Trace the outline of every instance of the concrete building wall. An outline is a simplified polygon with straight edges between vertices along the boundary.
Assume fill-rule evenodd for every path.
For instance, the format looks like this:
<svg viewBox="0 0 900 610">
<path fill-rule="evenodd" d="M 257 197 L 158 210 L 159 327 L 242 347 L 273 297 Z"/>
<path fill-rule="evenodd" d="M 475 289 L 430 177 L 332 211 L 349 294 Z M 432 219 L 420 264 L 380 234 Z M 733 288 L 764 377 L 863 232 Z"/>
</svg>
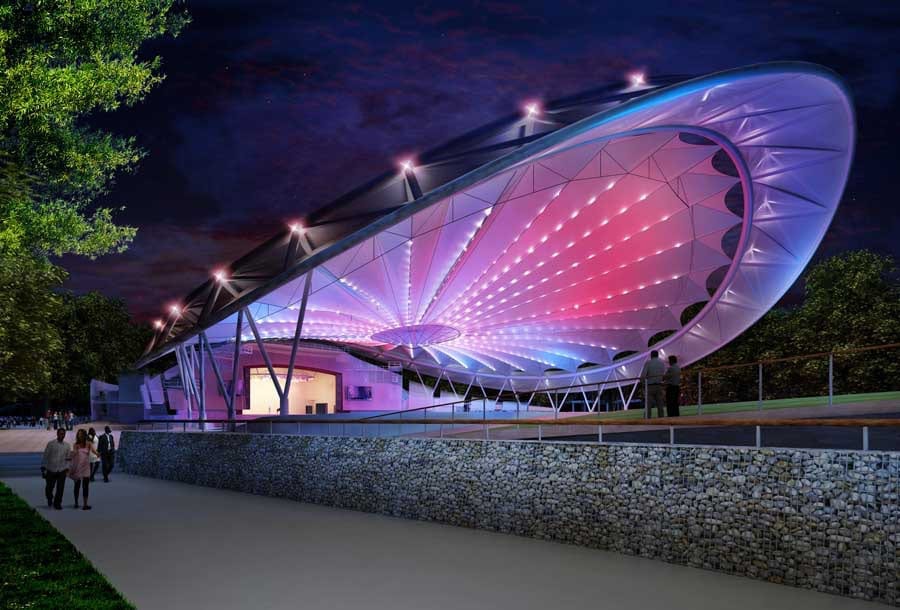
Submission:
<svg viewBox="0 0 900 610">
<path fill-rule="evenodd" d="M 135 474 L 378 513 L 510 533 L 616 551 L 827 592 L 900 605 L 900 453 L 811 450 L 446 440 L 424 439 L 311 437 L 276 435 L 123 432 L 120 453 L 123 470 Z"/>
</svg>

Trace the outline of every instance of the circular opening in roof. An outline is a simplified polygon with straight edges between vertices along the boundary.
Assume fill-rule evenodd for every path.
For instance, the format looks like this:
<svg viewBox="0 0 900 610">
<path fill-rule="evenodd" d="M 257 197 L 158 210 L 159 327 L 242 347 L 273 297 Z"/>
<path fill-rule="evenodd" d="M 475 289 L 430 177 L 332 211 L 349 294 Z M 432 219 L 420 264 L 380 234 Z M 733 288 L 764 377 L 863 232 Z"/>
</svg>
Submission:
<svg viewBox="0 0 900 610">
<path fill-rule="evenodd" d="M 371 339 L 376 342 L 397 345 L 401 345 L 412 348 L 437 344 L 452 341 L 461 335 L 460 331 L 452 327 L 439 324 L 422 324 L 397 327 L 372 334 Z"/>
</svg>

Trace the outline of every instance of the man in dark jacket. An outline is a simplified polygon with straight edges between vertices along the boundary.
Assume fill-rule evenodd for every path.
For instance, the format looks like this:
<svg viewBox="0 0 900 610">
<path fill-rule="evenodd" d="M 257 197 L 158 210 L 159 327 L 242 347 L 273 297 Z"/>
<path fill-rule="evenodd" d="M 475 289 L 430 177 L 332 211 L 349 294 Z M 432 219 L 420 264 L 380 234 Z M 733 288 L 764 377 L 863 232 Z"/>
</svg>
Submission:
<svg viewBox="0 0 900 610">
<path fill-rule="evenodd" d="M 109 482 L 109 475 L 113 468 L 115 455 L 115 440 L 111 432 L 111 428 L 106 425 L 104 434 L 100 436 L 99 445 L 99 451 L 101 459 L 101 464 L 104 482 Z"/>
<path fill-rule="evenodd" d="M 665 386 L 667 414 L 668 417 L 675 417 L 680 416 L 679 399 L 680 401 L 680 387 L 681 371 L 675 355 L 670 355 L 668 359 L 669 365 L 663 377 L 663 382 Z"/>
</svg>

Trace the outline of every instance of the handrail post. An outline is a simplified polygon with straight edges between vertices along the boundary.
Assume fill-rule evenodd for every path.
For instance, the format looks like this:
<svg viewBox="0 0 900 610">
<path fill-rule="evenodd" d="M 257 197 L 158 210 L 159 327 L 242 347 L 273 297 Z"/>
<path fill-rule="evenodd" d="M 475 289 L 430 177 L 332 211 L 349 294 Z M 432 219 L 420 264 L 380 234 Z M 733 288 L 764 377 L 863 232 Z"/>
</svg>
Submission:
<svg viewBox="0 0 900 610">
<path fill-rule="evenodd" d="M 603 441 L 602 424 L 598 424 L 598 443 L 602 443 Z"/>
<path fill-rule="evenodd" d="M 828 356 L 828 405 L 829 407 L 833 406 L 833 356 L 835 355 L 831 351 Z"/>
<path fill-rule="evenodd" d="M 756 427 L 755 425 L 755 442 L 756 448 L 761 448 L 761 426 L 757 425 Z"/>
<path fill-rule="evenodd" d="M 762 362 L 758 362 L 758 406 L 757 410 L 761 411 L 763 407 L 763 366 Z"/>
<path fill-rule="evenodd" d="M 542 441 L 542 425 L 540 424 L 538 424 L 538 440 L 541 441 Z"/>
<path fill-rule="evenodd" d="M 702 416 L 702 371 L 698 371 L 698 385 L 697 390 L 698 410 L 697 414 Z"/>
<path fill-rule="evenodd" d="M 183 432 L 186 432 L 186 428 L 187 422 L 185 421 L 183 421 Z"/>
<path fill-rule="evenodd" d="M 674 445 L 675 443 L 675 439 L 674 430 L 675 430 L 674 426 L 669 426 L 669 439 L 670 445 Z"/>
<path fill-rule="evenodd" d="M 863 426 L 862 431 L 862 448 L 865 452 L 869 450 L 869 430 L 868 426 Z"/>
</svg>

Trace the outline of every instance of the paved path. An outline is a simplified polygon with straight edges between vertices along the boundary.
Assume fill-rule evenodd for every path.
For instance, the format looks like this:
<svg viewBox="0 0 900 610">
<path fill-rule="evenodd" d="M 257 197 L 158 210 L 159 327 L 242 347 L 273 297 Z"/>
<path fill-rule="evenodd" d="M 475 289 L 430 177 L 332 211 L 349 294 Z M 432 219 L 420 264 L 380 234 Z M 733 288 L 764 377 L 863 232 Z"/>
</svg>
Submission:
<svg viewBox="0 0 900 610">
<path fill-rule="evenodd" d="M 39 428 L 14 428 L 0 430 L 0 454 L 9 453 L 43 452 L 47 443 L 56 438 L 56 431 Z M 93 422 L 75 426 L 74 430 L 67 431 L 65 440 L 71 444 L 74 443 L 77 430 L 82 428 L 86 430 L 93 426 L 98 434 L 102 434 L 106 422 Z M 118 441 L 121 427 L 113 424 L 113 437 Z"/>
<path fill-rule="evenodd" d="M 223 610 L 243 608 L 365 609 L 510 609 L 675 610 L 813 610 L 872 610 L 884 606 L 650 560 L 507 535 L 388 517 L 118 474 L 110 484 L 92 485 L 92 512 L 39 509 L 140 609 L 214 608 Z M 42 505 L 41 478 L 10 478 L 5 482 L 34 505 Z"/>
</svg>

